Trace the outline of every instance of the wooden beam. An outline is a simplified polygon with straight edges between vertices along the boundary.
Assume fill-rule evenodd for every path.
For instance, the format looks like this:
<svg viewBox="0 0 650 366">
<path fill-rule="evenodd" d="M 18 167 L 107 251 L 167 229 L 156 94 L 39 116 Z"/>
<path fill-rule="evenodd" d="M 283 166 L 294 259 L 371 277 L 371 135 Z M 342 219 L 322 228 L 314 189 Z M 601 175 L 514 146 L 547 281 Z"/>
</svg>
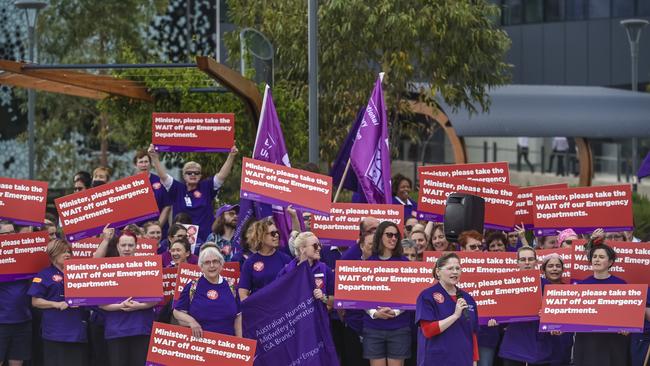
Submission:
<svg viewBox="0 0 650 366">
<path fill-rule="evenodd" d="M 579 167 L 579 186 L 592 186 L 592 178 L 594 173 L 593 166 L 593 156 L 590 144 L 587 138 L 579 137 L 575 138 L 576 147 L 578 155 Z"/>
<path fill-rule="evenodd" d="M 209 57 L 203 56 L 197 56 L 196 61 L 198 69 L 202 71 L 225 87 L 231 90 L 237 95 L 244 100 L 248 109 L 253 115 L 255 123 L 259 122 L 262 106 L 262 96 L 259 91 L 257 85 L 253 82 L 245 78 L 235 71 Z"/>
<path fill-rule="evenodd" d="M 427 116 L 438 123 L 450 141 L 454 155 L 454 160 L 456 164 L 464 164 L 468 162 L 464 139 L 457 135 L 451 123 L 446 115 L 440 111 L 420 101 L 410 100 L 409 102 L 409 106 L 412 112 Z"/>
<path fill-rule="evenodd" d="M 68 70 L 56 70 L 26 69 L 23 67 L 26 63 L 4 60 L 0 60 L 0 69 L 9 72 L 29 76 L 35 78 L 97 91 L 116 96 L 121 96 L 144 101 L 153 102 L 154 98 L 149 94 L 146 87 L 142 84 L 131 80 L 119 79 L 109 76 L 92 74 Z"/>
<path fill-rule="evenodd" d="M 39 79 L 24 75 L 5 72 L 0 74 L 0 85 L 7 85 L 15 87 L 19 87 L 29 89 L 34 89 L 43 92 L 49 92 L 87 98 L 97 100 L 101 100 L 109 96 L 109 94 L 93 90 Z"/>
</svg>

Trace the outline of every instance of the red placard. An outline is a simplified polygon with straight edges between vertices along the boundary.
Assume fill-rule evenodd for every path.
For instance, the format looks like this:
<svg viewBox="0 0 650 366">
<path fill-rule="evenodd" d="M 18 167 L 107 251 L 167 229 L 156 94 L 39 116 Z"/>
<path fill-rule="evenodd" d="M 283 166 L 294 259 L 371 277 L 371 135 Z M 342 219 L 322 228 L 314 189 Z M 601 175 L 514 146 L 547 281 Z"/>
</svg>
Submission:
<svg viewBox="0 0 650 366">
<path fill-rule="evenodd" d="M 178 274 L 178 268 L 174 267 L 170 267 L 166 268 L 163 268 L 163 294 L 164 298 L 159 305 L 163 305 L 171 301 L 174 297 L 174 291 L 175 291 Z"/>
<path fill-rule="evenodd" d="M 91 237 L 89 238 L 85 238 L 78 241 L 71 242 L 72 250 L 72 258 L 92 258 L 96 250 L 99 246 L 102 240 L 100 237 Z M 137 238 L 137 244 L 135 256 L 147 256 L 156 255 L 158 243 L 155 239 L 143 238 Z"/>
<path fill-rule="evenodd" d="M 536 236 L 547 235 L 556 235 L 558 230 L 562 230 L 566 228 L 572 228 L 578 233 L 590 232 L 598 228 L 603 228 L 607 231 L 616 231 L 631 230 L 633 226 L 632 215 L 632 195 L 630 185 L 615 185 L 611 186 L 581 187 L 547 190 L 533 190 L 534 212 L 534 224 Z"/>
<path fill-rule="evenodd" d="M 414 310 L 417 297 L 421 291 L 433 285 L 434 281 L 432 274 L 433 265 L 425 262 L 379 261 L 356 261 L 340 260 L 336 262 L 335 281 L 335 308 L 367 309 L 379 306 L 387 306 L 397 309 Z"/>
<path fill-rule="evenodd" d="M 203 338 L 193 338 L 191 328 L 154 322 L 149 345 L 146 366 L 162 366 L 166 365 L 183 366 L 199 366 L 208 365 L 231 366 L 244 366 L 253 364 L 256 347 L 256 340 L 203 331 Z"/>
<path fill-rule="evenodd" d="M 137 301 L 144 302 L 159 302 L 163 299 L 162 276 L 162 267 L 161 256 L 138 257 L 133 256 L 125 257 L 78 259 L 72 259 L 65 261 L 65 299 L 72 306 L 110 304 L 120 302 L 130 297 Z"/>
<path fill-rule="evenodd" d="M 32 180 L 23 180 L 0 177 L 0 218 L 11 220 L 16 224 L 42 226 L 45 216 L 47 198 L 48 184 L 44 182 Z"/>
<path fill-rule="evenodd" d="M 241 183 L 240 194 L 241 198 L 283 206 L 293 205 L 294 208 L 319 213 L 323 215 L 328 215 L 331 208 L 332 177 L 284 166 L 244 157 L 242 165 Z"/>
<path fill-rule="evenodd" d="M 235 130 L 235 115 L 231 113 L 152 113 L 152 142 L 158 151 L 175 152 L 228 152 L 234 144 Z"/>
<path fill-rule="evenodd" d="M 6 282 L 30 278 L 50 264 L 49 258 L 45 251 L 50 240 L 49 235 L 46 230 L 38 232 L 0 235 L 0 282 Z"/>
<path fill-rule="evenodd" d="M 641 333 L 644 327 L 646 293 L 648 289 L 647 285 L 593 284 L 588 285 L 549 285 L 545 287 L 539 331 L 544 332 L 554 331 L 573 332 L 618 332 L 623 331 Z"/>
<path fill-rule="evenodd" d="M 505 184 L 489 183 L 466 180 L 454 178 L 434 177 L 420 175 L 420 187 L 418 209 L 418 218 L 433 221 L 442 222 L 444 218 L 447 197 L 452 193 L 467 193 L 485 198 L 485 227 L 503 230 L 511 230 L 514 223 L 515 204 L 518 191 L 518 187 Z"/>
<path fill-rule="evenodd" d="M 189 282 L 198 280 L 203 274 L 199 266 L 197 265 L 186 263 L 181 263 L 178 269 L 178 275 L 174 295 L 174 300 L 178 300 L 182 292 L 185 285 Z M 220 275 L 224 277 L 228 282 L 233 291 L 239 282 L 240 274 L 240 267 L 238 262 L 226 262 L 223 266 Z"/>
<path fill-rule="evenodd" d="M 453 164 L 447 165 L 442 165 L 424 166 L 418 167 L 418 172 L 419 176 L 425 175 L 431 177 L 443 177 L 470 180 L 492 183 L 496 183 L 509 184 L 509 162 L 489 162 L 487 163 Z"/>
<path fill-rule="evenodd" d="M 537 190 L 556 189 L 568 188 L 568 184 L 562 183 L 560 184 L 552 184 L 540 186 L 524 187 L 520 187 L 517 197 L 515 216 L 515 224 L 519 225 L 523 223 L 524 228 L 528 230 L 532 229 L 534 220 L 533 209 L 534 211 L 533 191 Z"/>
<path fill-rule="evenodd" d="M 312 232 L 316 235 L 322 244 L 329 244 L 341 246 L 350 246 L 355 244 L 359 237 L 359 226 L 360 220 L 366 217 L 373 217 L 380 221 L 390 221 L 396 223 L 401 233 L 404 233 L 403 229 L 404 205 L 398 205 L 373 204 L 351 203 L 333 203 L 329 216 L 318 215 L 314 215 L 312 220 L 311 227 Z"/>
<path fill-rule="evenodd" d="M 562 273 L 562 282 L 569 283 L 572 277 L 573 257 L 573 252 L 574 250 L 571 246 L 566 248 L 548 249 L 536 249 L 537 259 L 538 262 L 536 268 L 541 271 L 541 266 L 546 258 L 550 256 L 558 256 L 562 259 L 564 271 Z"/>
<path fill-rule="evenodd" d="M 463 251 L 461 252 L 453 252 L 459 256 L 463 273 L 475 274 L 488 273 L 508 273 L 520 270 L 517 264 L 517 255 L 513 252 L 473 252 Z M 425 251 L 423 254 L 423 260 L 434 265 L 438 258 L 448 252 L 434 251 Z"/>
<path fill-rule="evenodd" d="M 539 271 L 535 270 L 518 271 L 505 274 L 499 273 L 465 273 L 464 267 L 458 287 L 468 292 L 474 299 L 478 306 L 479 324 L 487 324 L 488 320 L 493 319 L 500 323 L 521 322 L 539 319 L 541 295 Z"/>
<path fill-rule="evenodd" d="M 63 230 L 69 241 L 74 241 L 101 233 L 106 224 L 110 222 L 110 227 L 120 228 L 132 223 L 159 216 L 158 209 L 147 173 L 143 173 L 56 199 L 55 203 L 62 225 Z"/>
<path fill-rule="evenodd" d="M 650 267 L 650 243 L 644 242 L 627 242 L 607 241 L 606 244 L 612 247 L 616 251 L 617 259 L 609 271 L 614 275 L 623 279 L 630 284 L 645 284 L 650 286 L 650 277 L 648 267 Z M 588 277 L 593 274 L 592 269 L 583 245 L 579 244 L 573 244 L 573 251 L 574 260 L 571 274 L 572 279 L 577 280 L 581 280 Z"/>
</svg>

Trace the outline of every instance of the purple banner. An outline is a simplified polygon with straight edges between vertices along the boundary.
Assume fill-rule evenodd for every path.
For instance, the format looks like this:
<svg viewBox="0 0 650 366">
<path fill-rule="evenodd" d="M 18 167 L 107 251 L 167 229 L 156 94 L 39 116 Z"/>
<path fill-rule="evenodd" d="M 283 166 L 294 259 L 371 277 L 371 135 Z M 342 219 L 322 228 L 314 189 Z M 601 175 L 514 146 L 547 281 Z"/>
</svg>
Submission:
<svg viewBox="0 0 650 366">
<path fill-rule="evenodd" d="M 561 228 L 535 228 L 533 233 L 537 236 L 553 235 L 557 235 L 558 231 L 566 229 L 566 226 Z M 600 227 L 572 227 L 573 230 L 578 234 L 588 234 L 594 231 Z M 609 232 L 630 231 L 634 229 L 631 227 L 601 227 L 605 232 Z"/>
<path fill-rule="evenodd" d="M 257 340 L 257 354 L 254 362 L 254 366 L 299 365 L 322 366 L 339 366 L 330 331 L 329 319 L 325 304 L 312 297 L 316 282 L 306 262 L 250 296 L 241 305 L 244 337 Z"/>
<path fill-rule="evenodd" d="M 321 244 L 337 246 L 342 247 L 349 247 L 354 245 L 358 243 L 357 242 L 356 240 L 347 240 L 335 239 L 325 238 L 319 235 L 318 239 Z"/>
<path fill-rule="evenodd" d="M 18 220 L 10 217 L 0 216 L 0 219 L 4 219 L 7 220 L 12 221 L 13 224 L 27 226 L 32 226 L 41 227 L 45 224 L 42 222 L 36 222 L 32 221 Z"/>
<path fill-rule="evenodd" d="M 417 305 L 413 304 L 394 303 L 388 302 L 362 301 L 346 300 L 337 300 L 334 304 L 334 308 L 339 309 L 357 309 L 364 310 L 371 309 L 375 308 L 379 306 L 389 307 L 393 309 L 406 310 L 415 310 Z"/>
<path fill-rule="evenodd" d="M 247 199 L 263 203 L 280 206 L 286 207 L 291 205 L 297 210 L 302 210 L 329 217 L 330 213 L 323 211 L 316 210 L 295 203 L 283 201 L 278 199 L 243 190 L 240 190 L 240 198 Z"/>
<path fill-rule="evenodd" d="M 231 148 L 213 148 L 193 147 L 185 146 L 163 145 L 155 145 L 156 150 L 160 152 L 200 152 L 198 153 L 207 152 L 216 152 L 221 153 L 226 152 L 230 152 Z"/>
<path fill-rule="evenodd" d="M 518 317 L 510 316 L 485 317 L 479 317 L 479 325 L 487 325 L 488 321 L 492 319 L 496 320 L 498 324 L 512 323 L 521 322 L 535 321 L 539 320 L 539 316 Z"/>
<path fill-rule="evenodd" d="M 117 304 L 127 299 L 127 297 L 108 297 L 78 298 L 73 298 L 67 297 L 66 302 L 71 306 L 85 306 L 100 305 Z M 165 297 L 133 297 L 131 300 L 139 302 L 160 302 Z"/>
<path fill-rule="evenodd" d="M 540 323 L 539 332 L 546 332 L 555 331 L 570 332 L 589 333 L 593 332 L 602 333 L 616 333 L 620 332 L 639 333 L 643 333 L 643 327 L 638 328 L 632 327 L 617 327 L 593 325 L 560 324 L 556 323 Z"/>
<path fill-rule="evenodd" d="M 37 274 L 35 273 L 31 274 L 4 274 L 0 275 L 0 282 L 9 282 L 23 280 L 30 279 L 30 280 Z"/>
<path fill-rule="evenodd" d="M 98 235 L 102 233 L 104 227 L 103 226 L 94 228 L 85 230 L 67 235 L 67 239 L 71 242 L 78 241 L 82 239 Z M 112 228 L 116 228 L 120 229 L 129 224 L 138 222 L 153 218 L 158 218 L 160 213 L 152 213 L 150 214 L 110 224 L 109 227 Z"/>
</svg>

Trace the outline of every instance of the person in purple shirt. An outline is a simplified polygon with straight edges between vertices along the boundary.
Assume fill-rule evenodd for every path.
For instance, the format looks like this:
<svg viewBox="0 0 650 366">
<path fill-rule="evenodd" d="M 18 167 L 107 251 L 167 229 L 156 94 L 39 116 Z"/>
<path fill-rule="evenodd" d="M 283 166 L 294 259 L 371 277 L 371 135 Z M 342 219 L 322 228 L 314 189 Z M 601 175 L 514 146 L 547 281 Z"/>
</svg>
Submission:
<svg viewBox="0 0 650 366">
<path fill-rule="evenodd" d="M 632 366 L 646 366 L 650 365 L 650 294 L 650 286 L 647 293 L 644 329 L 644 333 L 633 333 L 631 336 L 631 344 Z"/>
<path fill-rule="evenodd" d="M 369 359 L 371 366 L 401 366 L 411 355 L 411 316 L 409 312 L 384 306 L 378 306 L 377 308 L 367 310 L 367 314 L 364 318 L 363 329 L 363 352 L 364 358 Z M 367 260 L 374 261 L 409 261 L 402 254 L 403 250 L 401 246 L 401 235 L 397 225 L 392 222 L 384 221 L 379 224 L 373 237 L 373 254 Z"/>
<path fill-rule="evenodd" d="M 418 366 L 437 365 L 447 365 L 470 366 L 475 365 L 478 358 L 477 341 L 478 321 L 477 304 L 471 296 L 457 287 L 462 272 L 458 255 L 454 253 L 448 253 L 441 256 L 437 261 L 434 276 L 439 283 L 422 291 L 416 300 L 416 322 L 419 326 L 418 333 Z"/>
<path fill-rule="evenodd" d="M 27 294 L 30 284 L 30 280 L 18 280 L 20 281 L 0 282 L 0 364 L 8 358 L 10 366 L 21 366 L 24 360 L 30 360 L 32 351 L 32 315 L 29 306 L 29 297 Z M 15 228 L 12 222 L 4 220 L 0 220 L 0 235 L 15 234 Z"/>
<path fill-rule="evenodd" d="M 155 240 L 158 244 L 157 251 L 158 255 L 162 253 L 161 249 L 162 227 L 158 221 L 147 221 L 142 227 L 144 233 L 144 237 L 146 238 Z"/>
<path fill-rule="evenodd" d="M 569 365 L 571 362 L 571 354 L 573 346 L 574 333 L 565 333 L 558 331 L 552 331 L 550 334 L 555 336 L 551 338 L 552 346 L 552 354 L 550 360 L 551 366 L 560 366 Z M 561 257 L 556 254 L 552 254 L 543 261 L 540 269 L 541 269 L 544 279 L 543 284 L 564 284 L 562 276 L 564 269 L 564 263 Z"/>
<path fill-rule="evenodd" d="M 139 149 L 133 159 L 135 174 L 146 173 L 152 186 L 153 191 L 157 206 L 160 213 L 158 218 L 155 219 L 164 226 L 165 226 L 168 221 L 171 210 L 171 203 L 168 196 L 167 191 L 160 181 L 160 179 L 157 175 L 151 174 L 151 158 L 147 152 Z M 142 221 L 137 225 L 142 226 Z"/>
<path fill-rule="evenodd" d="M 271 218 L 266 218 L 255 222 L 250 226 L 247 233 L 252 249 L 254 253 L 245 262 L 241 269 L 238 293 L 241 301 L 244 301 L 248 296 L 272 282 L 285 265 L 291 261 L 291 258 L 278 250 L 280 234 Z"/>
<path fill-rule="evenodd" d="M 129 297 L 120 303 L 100 306 L 105 318 L 105 336 L 109 358 L 109 366 L 142 366 L 146 361 L 150 334 L 155 315 L 153 309 L 155 302 L 138 302 Z M 129 231 L 124 231 L 118 236 L 116 246 L 118 257 L 134 256 L 137 246 L 137 237 Z M 94 254 L 95 259 L 107 256 L 109 243 L 104 239 Z M 105 227 L 103 237 L 113 239 L 114 229 Z"/>
<path fill-rule="evenodd" d="M 392 192 L 393 196 L 392 203 L 395 204 L 400 204 L 404 206 L 404 220 L 415 216 L 415 212 L 417 209 L 417 203 L 410 200 L 409 195 L 411 191 L 413 186 L 412 181 L 408 178 L 400 174 L 398 174 L 392 178 Z"/>
<path fill-rule="evenodd" d="M 224 264 L 224 258 L 216 247 L 210 246 L 204 248 L 199 255 L 199 265 L 203 274 L 198 280 L 188 282 L 184 288 L 179 298 L 174 304 L 174 317 L 179 321 L 180 325 L 190 327 L 195 338 L 202 338 L 204 331 L 242 337 L 242 319 L 238 304 L 235 298 L 234 291 L 220 274 Z"/>
<path fill-rule="evenodd" d="M 173 241 L 169 250 L 162 255 L 162 263 L 163 267 L 178 267 L 181 263 L 198 264 L 198 256 L 191 253 L 191 245 L 187 239 L 188 238 L 178 238 Z"/>
<path fill-rule="evenodd" d="M 233 164 L 238 153 L 237 147 L 233 146 L 226 160 L 217 174 L 210 178 L 201 180 L 201 166 L 195 162 L 187 162 L 183 167 L 182 172 L 184 182 L 179 182 L 171 177 L 160 162 L 159 156 L 152 144 L 148 151 L 152 159 L 152 163 L 160 178 L 161 182 L 168 192 L 172 207 L 173 215 L 183 212 L 188 213 L 192 219 L 192 223 L 199 226 L 199 232 L 198 236 L 203 242 L 210 233 L 213 220 L 214 220 L 212 203 L 222 185 L 231 172 Z"/>
<path fill-rule="evenodd" d="M 363 255 L 363 247 L 365 242 L 365 238 L 370 234 L 372 238 L 380 222 L 376 218 L 372 217 L 365 217 L 360 220 L 359 227 L 359 238 L 356 245 L 350 246 L 342 255 L 341 260 L 354 260 L 365 259 L 369 258 L 372 253 L 372 242 L 370 245 L 370 251 L 368 255 Z"/>
<path fill-rule="evenodd" d="M 33 279 L 27 294 L 32 297 L 32 306 L 43 310 L 42 321 L 42 335 L 44 342 L 44 366 L 82 366 L 88 364 L 88 346 L 87 341 L 88 311 L 82 307 L 70 308 L 64 298 L 64 292 L 65 284 L 63 270 L 65 261 L 71 257 L 72 249 L 70 244 L 60 239 L 56 239 L 49 242 L 46 250 L 52 265 L 40 271 Z"/>
<path fill-rule="evenodd" d="M 539 320 L 534 321 L 518 322 L 508 324 L 506 328 L 500 348 L 499 355 L 503 360 L 503 366 L 521 366 L 548 365 L 553 353 L 552 335 L 539 332 Z M 522 247 L 517 252 L 517 262 L 520 270 L 528 270 L 535 269 L 537 262 L 536 252 L 530 247 Z M 542 286 L 549 282 L 545 279 L 542 279 Z"/>
<path fill-rule="evenodd" d="M 621 332 L 619 333 L 576 333 L 574 349 L 574 365 L 581 366 L 595 365 L 602 366 L 630 365 L 630 341 L 628 332 Z M 626 284 L 624 280 L 615 276 L 610 273 L 610 269 L 613 265 L 616 259 L 616 252 L 610 247 L 604 244 L 598 244 L 593 246 L 589 249 L 587 258 L 589 259 L 593 270 L 593 275 L 588 277 L 581 281 L 577 284 L 597 284 L 606 287 L 611 284 Z"/>
</svg>

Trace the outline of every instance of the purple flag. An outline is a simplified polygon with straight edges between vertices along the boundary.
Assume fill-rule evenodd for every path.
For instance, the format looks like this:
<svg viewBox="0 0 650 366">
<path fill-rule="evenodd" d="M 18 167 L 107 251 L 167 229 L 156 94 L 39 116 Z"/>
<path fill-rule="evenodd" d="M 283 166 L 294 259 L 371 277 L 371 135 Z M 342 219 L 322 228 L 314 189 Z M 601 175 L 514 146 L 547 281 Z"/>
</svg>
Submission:
<svg viewBox="0 0 650 366">
<path fill-rule="evenodd" d="M 265 91 L 261 113 L 252 157 L 257 160 L 264 161 L 291 167 L 279 119 L 273 101 L 270 88 L 267 84 Z M 238 221 L 238 226 L 233 237 L 233 246 L 237 247 L 243 226 L 254 214 L 257 219 L 259 219 L 272 215 L 278 231 L 280 232 L 280 242 L 283 246 L 287 245 L 290 232 L 291 232 L 291 220 L 289 215 L 283 207 L 255 202 L 242 198 L 240 201 L 240 211 Z M 302 220 L 301 214 L 298 219 Z"/>
<path fill-rule="evenodd" d="M 244 337 L 257 340 L 257 354 L 253 366 L 298 365 L 323 366 L 339 366 L 329 327 L 329 320 L 325 304 L 312 297 L 316 282 L 306 262 L 245 299 L 241 305 Z"/>
<path fill-rule="evenodd" d="M 650 176 L 650 152 L 649 152 L 644 159 L 638 171 L 637 175 L 639 180 L 640 180 L 645 177 Z"/>
<path fill-rule="evenodd" d="M 336 189 L 339 186 L 348 161 L 350 158 L 350 153 L 357 134 L 358 129 L 361 124 L 365 110 L 364 108 L 360 108 L 355 121 L 346 138 L 333 164 L 329 174 L 333 179 L 333 184 Z M 360 192 L 359 184 L 355 174 L 353 174 L 349 170 L 342 188 L 344 188 L 354 192 Z"/>
<path fill-rule="evenodd" d="M 365 110 L 363 117 L 350 153 L 351 168 L 355 172 L 359 184 L 367 202 L 375 204 L 392 204 L 392 198 L 390 182 L 391 178 L 390 163 L 390 151 L 388 141 L 388 131 L 387 118 L 380 76 L 376 82 L 370 99 Z"/>
</svg>

